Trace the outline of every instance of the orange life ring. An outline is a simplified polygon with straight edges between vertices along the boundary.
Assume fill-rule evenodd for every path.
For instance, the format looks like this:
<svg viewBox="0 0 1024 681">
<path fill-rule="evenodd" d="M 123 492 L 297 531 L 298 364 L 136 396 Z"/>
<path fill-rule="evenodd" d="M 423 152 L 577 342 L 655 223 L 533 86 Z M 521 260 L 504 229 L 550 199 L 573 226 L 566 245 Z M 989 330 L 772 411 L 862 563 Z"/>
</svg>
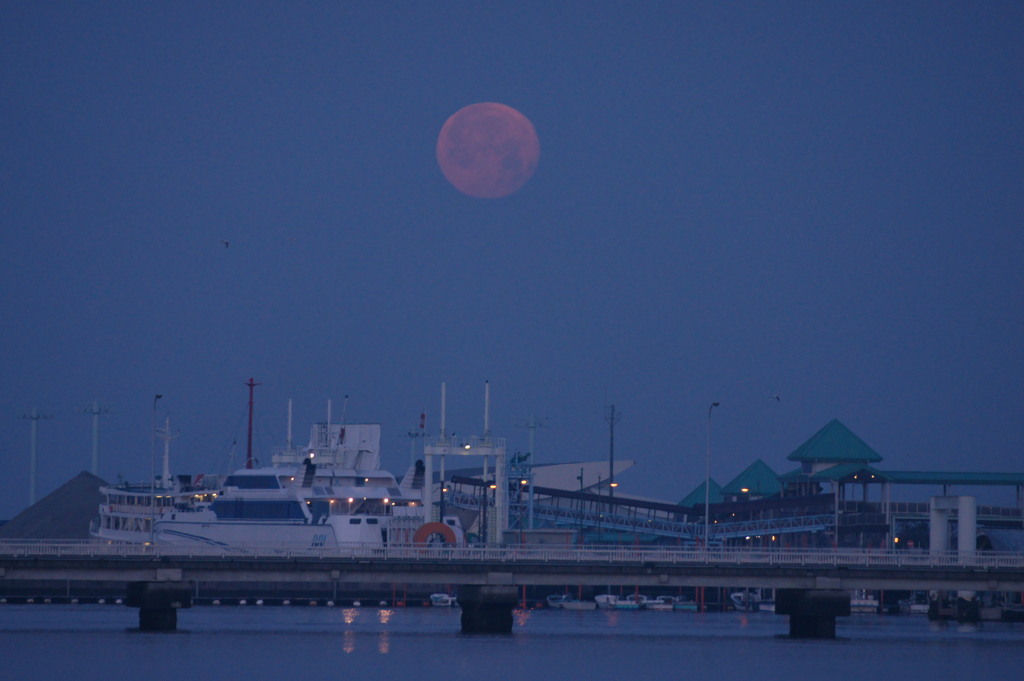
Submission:
<svg viewBox="0 0 1024 681">
<path fill-rule="evenodd" d="M 414 534 L 413 539 L 413 543 L 419 545 L 453 545 L 457 542 L 455 533 L 453 529 L 447 525 L 441 522 L 428 522 L 418 528 Z"/>
</svg>

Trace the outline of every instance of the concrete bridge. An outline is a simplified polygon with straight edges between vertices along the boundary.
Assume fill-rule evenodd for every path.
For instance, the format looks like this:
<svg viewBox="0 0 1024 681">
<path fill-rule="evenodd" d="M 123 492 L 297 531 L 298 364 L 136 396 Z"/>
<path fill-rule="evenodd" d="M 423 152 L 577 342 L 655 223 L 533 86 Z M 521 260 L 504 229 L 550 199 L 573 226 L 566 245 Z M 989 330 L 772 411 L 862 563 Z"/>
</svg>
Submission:
<svg viewBox="0 0 1024 681">
<path fill-rule="evenodd" d="M 136 588 L 135 605 L 145 611 L 149 592 L 155 593 L 152 609 L 165 611 L 189 597 L 189 585 L 203 582 L 325 584 L 344 589 L 346 585 L 461 585 L 460 597 L 464 610 L 472 605 L 461 593 L 481 594 L 478 600 L 503 613 L 516 602 L 516 586 L 578 586 L 772 588 L 786 592 L 783 609 L 793 622 L 813 618 L 812 625 L 834 633 L 834 616 L 849 613 L 849 590 L 896 590 L 1024 592 L 1024 555 L 992 552 L 923 552 L 846 549 L 842 550 L 595 546 L 565 547 L 539 545 L 442 547 L 411 545 L 381 547 L 305 548 L 274 546 L 239 546 L 235 547 L 114 545 L 86 542 L 0 541 L 0 587 L 17 582 L 121 582 L 152 585 Z"/>
</svg>

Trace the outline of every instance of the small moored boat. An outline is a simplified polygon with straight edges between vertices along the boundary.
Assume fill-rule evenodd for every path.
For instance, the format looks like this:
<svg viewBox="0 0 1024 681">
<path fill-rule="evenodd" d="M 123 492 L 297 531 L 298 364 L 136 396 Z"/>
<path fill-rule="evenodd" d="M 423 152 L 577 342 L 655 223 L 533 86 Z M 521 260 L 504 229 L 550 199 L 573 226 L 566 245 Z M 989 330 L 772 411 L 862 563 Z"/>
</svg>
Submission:
<svg viewBox="0 0 1024 681">
<path fill-rule="evenodd" d="M 445 593 L 435 593 L 430 595 L 430 603 L 432 607 L 453 607 L 457 606 L 457 601 L 456 597 Z"/>
<path fill-rule="evenodd" d="M 598 608 L 605 609 L 632 610 L 638 610 L 641 606 L 637 600 L 630 600 L 627 598 L 621 598 L 614 594 L 600 594 L 594 599 Z"/>
</svg>

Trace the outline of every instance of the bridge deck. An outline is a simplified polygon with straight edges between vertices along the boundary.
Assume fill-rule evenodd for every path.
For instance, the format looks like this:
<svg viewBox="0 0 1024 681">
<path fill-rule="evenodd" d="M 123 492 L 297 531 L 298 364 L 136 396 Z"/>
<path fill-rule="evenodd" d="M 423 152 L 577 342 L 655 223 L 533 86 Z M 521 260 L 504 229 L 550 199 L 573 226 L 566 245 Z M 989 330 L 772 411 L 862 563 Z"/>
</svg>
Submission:
<svg viewBox="0 0 1024 681">
<path fill-rule="evenodd" d="M 930 554 L 895 551 L 774 549 L 597 547 L 501 546 L 439 548 L 407 545 L 383 547 L 353 546 L 333 549 L 256 546 L 239 547 L 114 545 L 83 542 L 42 542 L 0 541 L 0 584 L 9 580 L 73 581 L 78 580 L 160 581 L 317 582 L 396 584 L 454 584 L 701 586 L 797 588 L 978 590 L 1024 592 L 1024 555 L 992 552 Z"/>
</svg>

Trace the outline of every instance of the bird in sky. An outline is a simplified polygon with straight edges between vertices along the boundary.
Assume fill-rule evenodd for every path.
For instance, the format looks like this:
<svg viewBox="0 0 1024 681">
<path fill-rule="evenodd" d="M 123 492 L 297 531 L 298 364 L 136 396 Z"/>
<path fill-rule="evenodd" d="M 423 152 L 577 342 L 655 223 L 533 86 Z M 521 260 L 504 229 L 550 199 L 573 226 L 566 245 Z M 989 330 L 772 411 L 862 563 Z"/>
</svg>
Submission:
<svg viewBox="0 0 1024 681">
<path fill-rule="evenodd" d="M 780 402 L 781 402 L 781 400 L 780 396 L 776 394 L 777 395 L 772 395 L 767 399 L 772 400 L 774 400 Z"/>
<path fill-rule="evenodd" d="M 221 243 L 225 246 L 223 247 L 228 248 L 229 246 L 229 241 L 225 240 L 221 240 Z"/>
</svg>

